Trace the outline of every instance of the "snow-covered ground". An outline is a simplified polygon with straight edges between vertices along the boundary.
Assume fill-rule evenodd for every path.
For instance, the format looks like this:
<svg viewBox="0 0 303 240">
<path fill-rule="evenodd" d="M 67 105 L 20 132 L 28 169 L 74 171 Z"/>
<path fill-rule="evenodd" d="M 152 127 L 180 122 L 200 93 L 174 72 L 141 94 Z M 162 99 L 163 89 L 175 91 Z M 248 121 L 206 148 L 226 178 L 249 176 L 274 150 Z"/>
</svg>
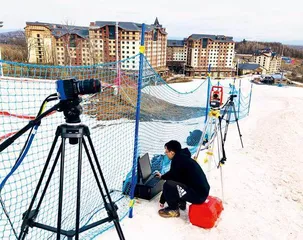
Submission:
<svg viewBox="0 0 303 240">
<path fill-rule="evenodd" d="M 137 200 L 134 209 L 134 219 L 125 218 L 121 223 L 125 238 L 135 240 L 163 239 L 186 240 L 215 239 L 267 239 L 303 239 L 303 123 L 302 119 L 303 113 L 303 89 L 292 87 L 280 87 L 260 85 L 254 85 L 250 116 L 240 121 L 240 126 L 243 137 L 244 148 L 241 148 L 237 129 L 235 123 L 229 127 L 226 145 L 227 161 L 223 169 L 224 210 L 216 226 L 212 230 L 207 230 L 191 225 L 189 221 L 187 212 L 182 212 L 180 218 L 165 219 L 158 216 L 158 197 L 151 201 Z M 211 195 L 222 198 L 219 170 L 214 169 L 209 176 L 209 181 L 211 185 Z M 97 239 L 108 240 L 119 239 L 116 230 L 112 228 Z M 200 164 L 202 160 L 204 154 L 200 154 Z"/>
<path fill-rule="evenodd" d="M 175 240 L 226 239 L 303 239 L 303 156 L 303 151 L 300 147 L 303 143 L 303 123 L 301 119 L 303 115 L 303 88 L 254 85 L 252 99 L 250 115 L 239 122 L 243 138 L 244 148 L 241 147 L 237 129 L 235 124 L 229 126 L 226 148 L 227 161 L 223 169 L 224 210 L 216 227 L 210 230 L 205 230 L 191 225 L 188 218 L 187 212 L 182 212 L 179 219 L 164 219 L 158 216 L 158 198 L 151 201 L 137 200 L 134 210 L 134 219 L 125 218 L 121 223 L 126 239 L 161 239 L 171 238 Z M 114 143 L 115 138 L 102 138 L 102 141 L 96 141 L 99 149 L 104 149 L 105 145 L 115 146 L 112 151 L 101 152 L 101 159 L 112 159 L 108 157 L 115 154 L 114 150 L 119 149 L 121 157 L 119 161 L 126 162 L 130 165 L 123 168 L 126 172 L 120 172 L 120 178 L 114 180 L 120 184 L 131 165 L 132 153 L 132 141 L 125 145 L 125 139 L 133 139 L 133 121 L 120 120 L 109 129 L 96 128 L 93 132 L 97 135 L 107 136 L 103 131 L 114 132 L 119 132 L 119 136 L 124 142 L 124 148 L 118 147 L 120 142 Z M 142 128 L 149 124 L 156 130 L 152 134 L 157 135 L 157 129 L 161 129 L 173 139 L 178 139 L 185 136 L 190 130 L 193 123 L 198 126 L 197 119 L 192 119 L 174 125 L 158 122 L 142 123 Z M 213 167 L 209 172 L 208 167 L 203 163 L 204 153 L 199 154 L 199 161 L 208 175 L 211 186 L 211 195 L 222 198 L 220 175 L 220 171 Z M 8 94 L 15 94 L 17 100 L 20 94 L 17 90 L 15 85 L 9 85 L 2 81 L 5 87 L 0 88 L 3 101 L 0 104 L 2 110 L 14 109 L 16 102 L 12 103 L 5 98 Z M 0 135 L 17 130 L 25 124 L 26 120 L 15 119 L 8 128 L 6 117 L 1 116 L 0 121 L 6 128 L 0 130 Z M 37 95 L 36 104 L 27 103 L 20 98 L 20 108 L 27 112 L 19 112 L 19 108 L 13 112 L 20 114 L 35 114 L 41 100 Z M 177 91 L 190 91 L 200 86 L 201 80 L 187 83 L 178 83 L 169 85 Z M 21 84 L 25 88 L 53 93 L 54 87 L 44 83 L 33 89 L 30 82 Z M 97 240 L 118 239 L 117 231 L 113 228 L 98 237 Z M 56 125 L 63 121 L 59 114 L 46 120 Z M 108 173 L 112 173 L 111 166 L 117 163 L 106 162 L 105 177 L 110 178 Z M 44 133 L 43 141 L 50 142 L 53 138 L 53 131 Z M 149 93 L 162 93 L 161 87 L 157 86 L 152 89 L 143 89 Z M 96 126 L 96 121 L 82 116 L 83 122 L 87 122 L 90 127 Z M 250 89 L 250 83 L 243 79 L 242 88 Z M 40 152 L 40 158 L 45 160 L 48 148 Z M 196 107 L 201 96 L 200 95 L 190 103 Z M 144 151 L 149 147 L 148 151 L 152 153 L 153 149 L 148 146 L 141 146 Z M 167 141 L 159 139 L 159 148 Z M 182 94 L 174 93 L 178 98 L 182 102 Z M 126 136 L 121 136 L 121 127 L 123 127 Z M 113 123 L 109 121 L 102 124 L 109 125 Z M 40 140 L 39 134 L 36 138 L 36 142 Z M 179 130 L 174 132 L 170 129 Z"/>
</svg>

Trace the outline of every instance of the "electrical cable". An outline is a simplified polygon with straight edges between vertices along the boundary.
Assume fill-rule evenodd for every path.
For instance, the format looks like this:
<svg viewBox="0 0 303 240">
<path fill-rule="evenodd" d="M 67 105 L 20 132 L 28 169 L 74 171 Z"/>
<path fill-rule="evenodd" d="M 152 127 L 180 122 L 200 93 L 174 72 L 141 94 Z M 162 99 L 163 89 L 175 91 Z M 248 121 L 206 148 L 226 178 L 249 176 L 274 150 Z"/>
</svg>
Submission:
<svg viewBox="0 0 303 240">
<path fill-rule="evenodd" d="M 8 213 L 1 195 L 1 192 L 6 182 L 11 175 L 12 175 L 22 162 L 28 151 L 35 136 L 37 130 L 41 122 L 36 125 L 32 127 L 30 131 L 23 147 L 18 158 L 17 159 L 9 174 L 3 180 L 0 185 L 0 202 L 4 212 L 10 224 L 16 238 L 17 240 L 18 238 L 16 231 L 10 218 Z M 38 113 L 36 117 L 36 118 L 43 113 L 44 110 L 47 103 L 48 102 L 55 100 L 57 100 L 57 94 L 51 94 L 45 99 L 41 105 Z M 34 134 L 33 132 L 34 129 Z"/>
</svg>

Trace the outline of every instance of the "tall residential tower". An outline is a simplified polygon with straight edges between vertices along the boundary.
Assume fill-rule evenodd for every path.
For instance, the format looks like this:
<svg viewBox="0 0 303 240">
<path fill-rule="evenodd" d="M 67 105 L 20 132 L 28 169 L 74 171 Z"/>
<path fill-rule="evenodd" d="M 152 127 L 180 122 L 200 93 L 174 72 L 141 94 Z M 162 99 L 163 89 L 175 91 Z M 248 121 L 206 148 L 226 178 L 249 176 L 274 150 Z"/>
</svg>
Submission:
<svg viewBox="0 0 303 240">
<path fill-rule="evenodd" d="M 89 65 L 126 59 L 139 53 L 139 49 L 141 38 L 141 32 L 142 24 L 131 22 L 118 22 L 97 21 L 91 22 L 89 27 L 36 22 L 27 22 L 25 29 L 28 47 L 30 55 L 29 61 L 32 63 L 39 63 L 61 65 Z M 145 56 L 154 68 L 161 73 L 167 71 L 166 66 L 166 58 L 167 36 L 166 30 L 162 26 L 156 17 L 154 24 L 146 25 L 145 38 Z M 130 59 L 121 63 L 121 69 L 137 70 L 139 66 L 135 59 Z"/>
</svg>

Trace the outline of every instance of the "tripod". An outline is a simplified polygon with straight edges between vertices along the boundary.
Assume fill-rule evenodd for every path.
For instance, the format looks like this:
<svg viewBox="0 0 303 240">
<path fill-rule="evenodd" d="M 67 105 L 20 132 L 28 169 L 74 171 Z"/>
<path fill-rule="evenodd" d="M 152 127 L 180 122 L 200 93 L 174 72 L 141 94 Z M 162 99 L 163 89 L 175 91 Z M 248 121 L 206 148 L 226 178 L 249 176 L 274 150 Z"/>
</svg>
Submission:
<svg viewBox="0 0 303 240">
<path fill-rule="evenodd" d="M 81 98 L 76 99 L 61 101 L 50 110 L 54 110 L 63 111 L 64 113 L 67 124 L 63 124 L 57 127 L 55 137 L 50 150 L 45 164 L 33 196 L 27 211 L 23 213 L 21 229 L 18 239 L 24 239 L 28 233 L 29 227 L 33 228 L 34 227 L 46 230 L 57 234 L 56 240 L 59 240 L 62 235 L 66 236 L 68 240 L 72 240 L 74 237 L 78 240 L 80 233 L 107 222 L 113 221 L 120 240 L 125 240 L 119 221 L 119 218 L 117 212 L 117 207 L 111 199 L 97 156 L 96 152 L 94 148 L 90 134 L 89 128 L 85 125 L 80 124 L 81 121 L 79 117 L 82 111 L 80 104 Z M 81 185 L 82 155 L 83 145 L 85 150 L 86 154 L 103 201 L 108 217 L 80 228 Z M 77 181 L 76 221 L 75 226 L 75 230 L 63 230 L 62 227 L 63 197 L 64 175 L 65 151 L 65 144 L 67 139 L 69 139 L 69 144 L 78 145 L 78 158 Z M 43 200 L 60 156 L 61 156 L 60 165 L 59 190 L 58 212 L 57 221 L 57 227 L 54 227 L 39 223 L 35 221 L 37 217 Z M 36 208 L 33 207 L 40 189 L 56 145 L 60 136 L 62 140 L 44 187 Z M 89 145 L 93 158 L 90 155 L 88 146 Z M 43 114 L 44 116 L 51 111 L 49 110 Z M 88 145 L 84 137 L 85 135 L 88 141 Z M 104 190 L 102 189 L 101 182 L 104 188 Z M 43 117 L 39 117 L 37 121 Z"/>
<path fill-rule="evenodd" d="M 242 136 L 239 125 L 238 120 L 236 113 L 235 105 L 233 100 L 235 96 L 236 97 L 238 96 L 236 95 L 230 95 L 227 101 L 223 107 L 222 120 L 223 118 L 226 122 L 224 134 L 223 140 L 225 144 L 228 128 L 229 125 L 232 112 L 234 113 L 234 117 L 237 124 L 238 131 L 241 143 L 242 148 L 244 147 L 243 145 Z M 227 113 L 226 119 L 224 119 L 224 118 Z"/>
<path fill-rule="evenodd" d="M 202 148 L 203 145 L 205 150 L 206 148 L 206 156 L 204 159 L 204 163 L 208 163 L 208 166 L 209 170 L 207 174 L 209 179 L 210 178 L 210 174 L 211 164 L 212 160 L 214 160 L 214 152 L 213 154 L 214 146 L 217 139 L 217 141 L 219 162 L 217 163 L 216 164 L 217 168 L 220 168 L 221 183 L 222 195 L 222 199 L 224 199 L 223 186 L 223 175 L 222 166 L 225 162 L 226 160 L 226 156 L 222 132 L 222 128 L 221 124 L 222 122 L 222 118 L 220 115 L 220 110 L 216 108 L 211 108 L 208 114 L 208 118 L 203 131 L 200 141 L 198 150 L 194 158 L 195 159 L 197 160 L 200 152 L 201 152 Z M 221 152 L 222 154 L 222 159 L 221 156 Z"/>
</svg>

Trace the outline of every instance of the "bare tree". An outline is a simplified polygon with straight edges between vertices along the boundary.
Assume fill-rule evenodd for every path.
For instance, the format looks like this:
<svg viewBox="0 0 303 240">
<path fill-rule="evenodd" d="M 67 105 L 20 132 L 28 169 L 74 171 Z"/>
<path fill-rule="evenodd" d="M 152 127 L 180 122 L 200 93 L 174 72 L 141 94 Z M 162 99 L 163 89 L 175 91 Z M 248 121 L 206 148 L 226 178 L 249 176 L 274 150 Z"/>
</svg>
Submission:
<svg viewBox="0 0 303 240">
<path fill-rule="evenodd" d="M 64 64 L 67 65 L 71 66 L 72 64 L 72 59 L 77 52 L 77 50 L 81 49 L 83 40 L 82 41 L 77 38 L 81 38 L 76 32 L 77 29 L 78 31 L 77 27 L 72 24 L 71 23 L 69 20 L 66 20 L 62 26 L 63 35 L 61 37 L 64 47 Z M 82 57 L 82 53 L 81 51 L 81 55 Z"/>
<path fill-rule="evenodd" d="M 26 58 L 25 62 L 29 62 L 31 55 L 31 50 L 36 48 L 36 43 L 35 39 L 31 38 L 28 36 L 26 36 L 26 32 L 24 31 L 20 31 L 23 36 L 25 41 L 20 43 L 21 46 L 23 46 L 22 51 L 24 56 L 26 56 Z"/>
</svg>

